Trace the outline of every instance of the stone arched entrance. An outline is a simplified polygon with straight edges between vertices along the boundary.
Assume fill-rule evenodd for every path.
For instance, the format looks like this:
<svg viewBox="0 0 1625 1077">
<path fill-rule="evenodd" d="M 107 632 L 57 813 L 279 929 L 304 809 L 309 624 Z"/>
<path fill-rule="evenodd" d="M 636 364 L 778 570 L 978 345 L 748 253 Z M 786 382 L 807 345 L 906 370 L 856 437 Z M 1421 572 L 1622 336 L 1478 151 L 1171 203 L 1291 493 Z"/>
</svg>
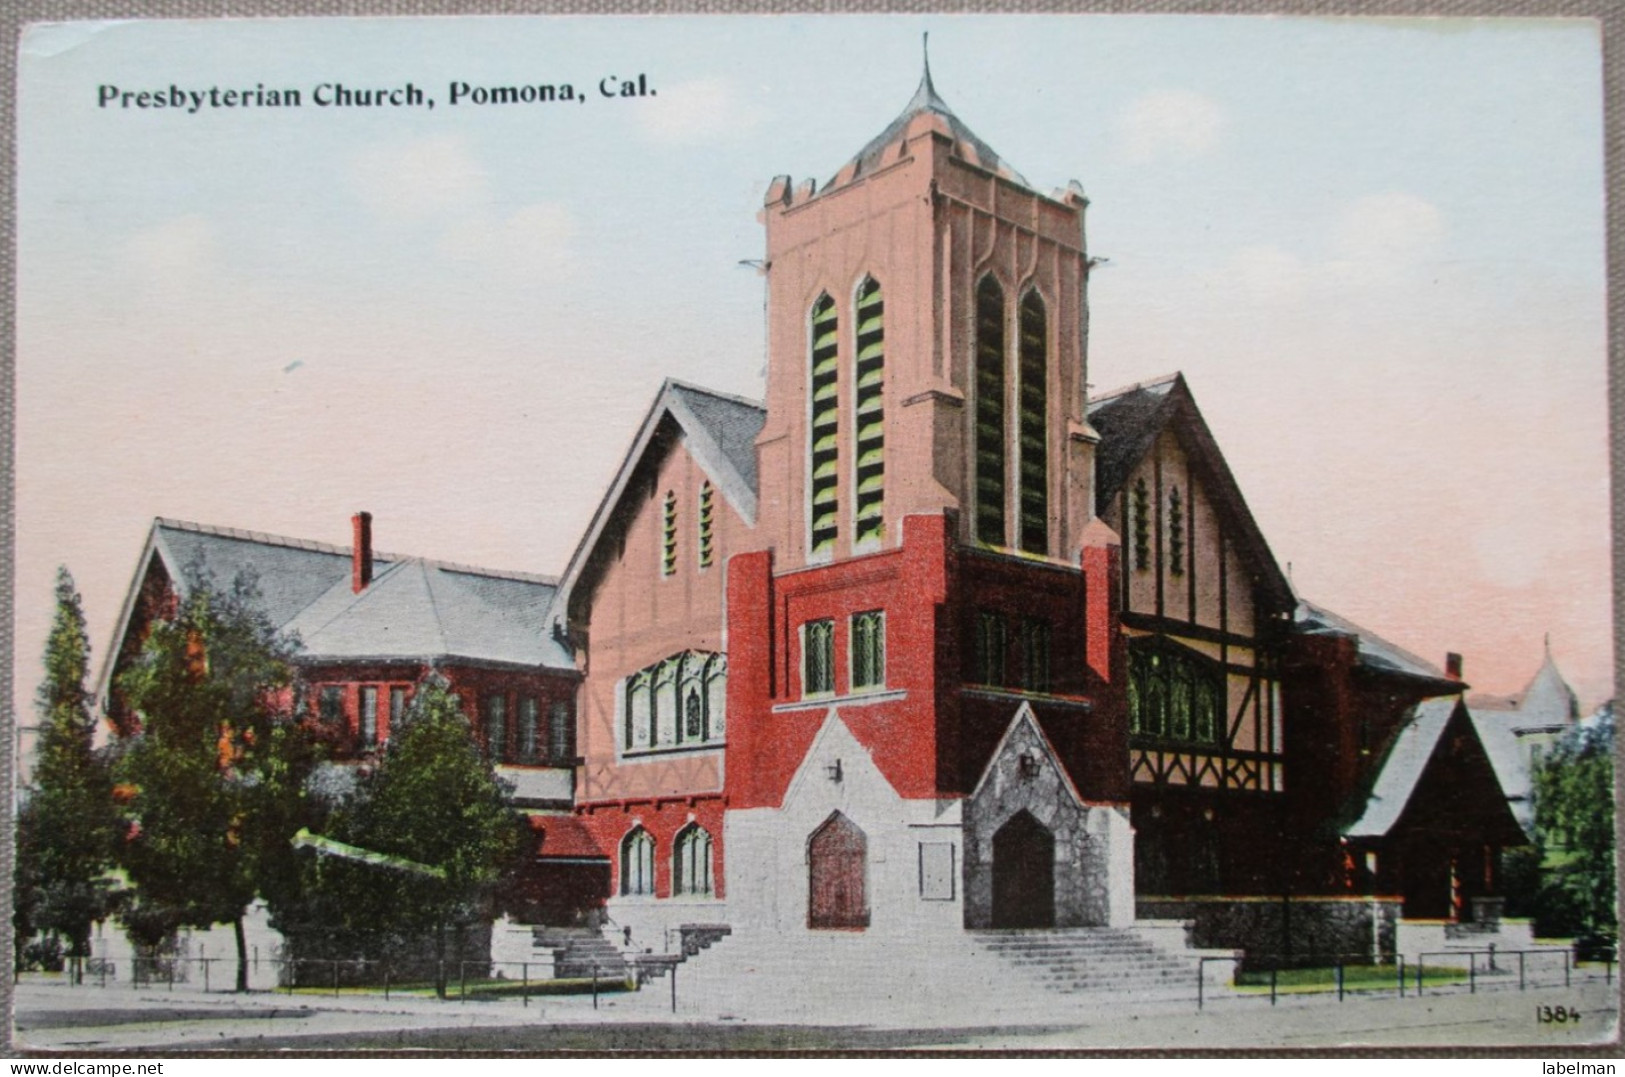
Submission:
<svg viewBox="0 0 1625 1077">
<path fill-rule="evenodd" d="M 865 929 L 870 924 L 866 885 L 867 867 L 867 841 L 865 833 L 843 814 L 835 812 L 811 836 L 808 846 L 809 886 L 808 927 L 816 929 Z"/>
<path fill-rule="evenodd" d="M 1028 812 L 1023 810 L 1013 815 L 995 834 L 992 841 L 993 850 L 992 881 L 993 886 L 992 925 L 997 928 L 1045 928 L 1055 926 L 1055 839 L 1053 833 Z"/>
</svg>

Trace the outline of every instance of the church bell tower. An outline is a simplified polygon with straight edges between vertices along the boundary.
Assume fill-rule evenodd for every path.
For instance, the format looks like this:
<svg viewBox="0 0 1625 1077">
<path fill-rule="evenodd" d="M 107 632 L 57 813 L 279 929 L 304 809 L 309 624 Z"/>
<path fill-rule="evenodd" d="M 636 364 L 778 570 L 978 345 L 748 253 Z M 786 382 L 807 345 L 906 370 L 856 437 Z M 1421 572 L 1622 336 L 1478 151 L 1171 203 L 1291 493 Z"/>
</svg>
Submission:
<svg viewBox="0 0 1625 1077">
<path fill-rule="evenodd" d="M 768 319 L 767 421 L 758 439 L 763 525 L 780 570 L 834 561 L 898 545 L 905 515 L 957 510 L 959 543 L 1076 565 L 1083 531 L 1092 517 L 1094 432 L 1086 422 L 1087 280 L 1090 263 L 1085 240 L 1086 197 L 1075 180 L 1064 190 L 1042 195 L 961 121 L 937 93 L 928 66 L 904 111 L 822 186 L 780 176 L 770 184 L 762 213 L 767 235 Z"/>
</svg>

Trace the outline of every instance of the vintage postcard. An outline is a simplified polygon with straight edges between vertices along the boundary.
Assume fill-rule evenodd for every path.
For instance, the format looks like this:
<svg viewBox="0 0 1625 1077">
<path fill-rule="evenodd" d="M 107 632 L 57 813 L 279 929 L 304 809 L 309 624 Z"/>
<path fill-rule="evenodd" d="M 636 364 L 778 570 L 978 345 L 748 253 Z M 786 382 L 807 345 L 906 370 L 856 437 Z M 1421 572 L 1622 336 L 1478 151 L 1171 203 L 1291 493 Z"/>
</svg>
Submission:
<svg viewBox="0 0 1625 1077">
<path fill-rule="evenodd" d="M 36 23 L 23 30 L 18 61 L 15 1044 L 54 1052 L 447 1048 L 468 1051 L 1587 1045 L 1614 1042 L 1618 1009 L 1601 28 L 1591 20 L 764 15 L 728 17 L 461 17 Z"/>
</svg>

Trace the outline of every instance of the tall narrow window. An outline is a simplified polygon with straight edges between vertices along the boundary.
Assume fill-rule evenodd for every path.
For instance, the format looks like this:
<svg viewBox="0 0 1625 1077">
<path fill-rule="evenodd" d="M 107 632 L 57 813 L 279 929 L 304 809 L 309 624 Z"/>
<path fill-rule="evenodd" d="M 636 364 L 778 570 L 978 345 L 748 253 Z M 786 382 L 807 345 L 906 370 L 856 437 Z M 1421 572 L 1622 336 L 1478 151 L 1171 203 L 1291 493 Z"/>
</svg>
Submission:
<svg viewBox="0 0 1625 1077">
<path fill-rule="evenodd" d="M 712 839 L 708 832 L 696 824 L 691 824 L 679 833 L 675 841 L 673 893 L 683 895 L 699 895 L 710 896 L 713 892 L 712 873 Z"/>
<path fill-rule="evenodd" d="M 654 854 L 655 850 L 654 838 L 641 826 L 636 826 L 623 840 L 621 848 L 621 894 L 628 896 L 652 896 L 655 892 Z"/>
<path fill-rule="evenodd" d="M 318 699 L 320 721 L 325 725 L 336 727 L 344 722 L 344 687 L 337 685 L 326 685 L 321 688 Z"/>
<path fill-rule="evenodd" d="M 1049 692 L 1051 683 L 1051 624 L 1046 619 L 1028 618 L 1022 622 L 1022 688 L 1036 692 Z"/>
<path fill-rule="evenodd" d="M 1005 683 L 1006 628 L 1003 616 L 993 611 L 981 610 L 976 613 L 975 634 L 972 650 L 973 666 L 971 679 L 973 683 L 991 686 L 1001 686 Z"/>
<path fill-rule="evenodd" d="M 569 703 L 557 702 L 551 705 L 549 716 L 549 757 L 552 762 L 566 763 L 575 756 L 574 727 L 572 722 Z"/>
<path fill-rule="evenodd" d="M 507 719 L 506 696 L 500 693 L 487 696 L 485 712 L 485 733 L 487 753 L 493 761 L 500 761 L 506 758 L 507 736 Z"/>
<path fill-rule="evenodd" d="M 674 656 L 659 663 L 654 669 L 654 723 L 653 746 L 669 746 L 676 743 L 679 725 L 678 704 L 678 680 L 681 663 L 680 656 Z"/>
<path fill-rule="evenodd" d="M 976 536 L 981 542 L 993 545 L 1005 545 L 1006 434 L 1005 429 L 1005 316 L 1003 290 L 990 275 L 984 278 L 978 287 L 976 300 L 975 457 Z"/>
<path fill-rule="evenodd" d="M 389 709 L 389 724 L 387 736 L 396 730 L 403 719 L 406 708 L 407 688 L 400 686 L 395 686 L 390 688 Z"/>
<path fill-rule="evenodd" d="M 675 572 L 677 560 L 677 503 L 675 493 L 668 490 L 664 500 L 662 519 L 662 558 L 661 567 L 663 576 L 670 576 Z"/>
<path fill-rule="evenodd" d="M 1172 575 L 1179 576 L 1184 574 L 1185 551 L 1184 511 L 1178 487 L 1173 487 L 1169 494 L 1168 517 L 1169 570 Z"/>
<path fill-rule="evenodd" d="M 808 621 L 803 630 L 803 696 L 832 693 L 834 689 L 834 656 L 833 621 L 829 620 Z"/>
<path fill-rule="evenodd" d="M 701 568 L 709 567 L 713 563 L 714 555 L 713 521 L 714 505 L 714 488 L 708 480 L 702 483 L 699 496 L 698 519 L 698 563 Z"/>
<path fill-rule="evenodd" d="M 1047 554 L 1048 549 L 1047 326 L 1045 305 L 1037 292 L 1032 290 L 1023 298 L 1019 313 L 1019 377 L 1020 548 L 1028 553 Z"/>
<path fill-rule="evenodd" d="M 856 322 L 855 403 L 855 541 L 878 540 L 884 536 L 884 400 L 884 307 L 879 283 L 867 277 L 857 292 Z"/>
<path fill-rule="evenodd" d="M 378 740 L 378 688 L 371 686 L 361 688 L 360 697 L 360 741 L 363 746 L 375 746 Z"/>
<path fill-rule="evenodd" d="M 626 689 L 624 747 L 629 750 L 644 749 L 652 747 L 653 698 L 653 686 L 654 668 L 642 670 L 628 678 Z"/>
<path fill-rule="evenodd" d="M 838 438 L 839 416 L 838 318 L 834 301 L 826 294 L 819 297 L 812 308 L 810 372 L 810 454 L 809 527 L 811 551 L 817 553 L 832 550 L 838 531 Z"/>
<path fill-rule="evenodd" d="M 535 698 L 524 698 L 519 701 L 518 756 L 520 762 L 532 764 L 539 762 L 541 752 L 540 747 L 539 711 L 538 702 Z"/>
<path fill-rule="evenodd" d="M 885 682 L 885 635 L 883 611 L 869 611 L 853 615 L 851 640 L 852 658 L 852 689 L 884 687 Z"/>
<path fill-rule="evenodd" d="M 1136 479 L 1131 500 L 1131 508 L 1134 554 L 1134 568 L 1139 571 L 1147 571 L 1150 567 L 1150 538 L 1149 497 L 1144 477 Z"/>
</svg>

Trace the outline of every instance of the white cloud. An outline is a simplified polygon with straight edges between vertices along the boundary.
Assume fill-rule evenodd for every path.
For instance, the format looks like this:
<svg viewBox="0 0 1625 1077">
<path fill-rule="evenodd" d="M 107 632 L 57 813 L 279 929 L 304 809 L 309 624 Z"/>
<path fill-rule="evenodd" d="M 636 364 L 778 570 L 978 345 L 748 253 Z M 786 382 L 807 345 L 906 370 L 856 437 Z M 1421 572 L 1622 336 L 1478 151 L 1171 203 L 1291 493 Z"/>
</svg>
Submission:
<svg viewBox="0 0 1625 1077">
<path fill-rule="evenodd" d="M 656 96 L 637 102 L 636 119 L 646 136 L 655 141 L 666 144 L 688 144 L 714 141 L 751 130 L 766 118 L 767 109 L 745 99 L 731 81 L 716 76 L 678 84 L 658 91 Z"/>
<path fill-rule="evenodd" d="M 1120 156 L 1129 163 L 1144 164 L 1160 158 L 1188 160 L 1210 152 L 1217 144 L 1226 120 L 1223 110 L 1212 100 L 1194 92 L 1183 90 L 1162 90 L 1147 94 L 1130 103 L 1116 121 L 1117 149 Z"/>
<path fill-rule="evenodd" d="M 448 211 L 463 209 L 479 202 L 486 194 L 486 174 L 461 137 L 447 134 L 369 145 L 356 152 L 350 163 L 349 180 L 361 201 L 382 217 L 396 219 L 417 219 Z"/>
<path fill-rule="evenodd" d="M 125 250 L 137 279 L 171 279 L 178 277 L 193 278 L 207 271 L 214 263 L 216 248 L 214 228 L 200 215 L 187 215 L 135 233 L 128 241 Z"/>
<path fill-rule="evenodd" d="M 1281 302 L 1298 298 L 1308 282 L 1309 267 L 1297 256 L 1278 247 L 1260 245 L 1242 248 L 1233 255 L 1223 270 L 1251 299 L 1261 302 Z"/>
<path fill-rule="evenodd" d="M 1401 190 L 1359 198 L 1345 207 L 1334 227 L 1332 238 L 1333 249 L 1341 258 L 1363 262 L 1394 261 L 1413 262 L 1429 254 L 1443 236 L 1444 228 L 1442 215 L 1434 205 L 1418 196 Z"/>
<path fill-rule="evenodd" d="M 484 263 L 500 273 L 546 273 L 564 268 L 572 259 L 572 242 L 577 230 L 576 221 L 567 208 L 557 202 L 540 202 L 523 206 L 505 219 L 497 220 L 481 215 L 470 215 L 449 226 L 441 235 L 439 246 L 442 254 L 451 259 Z"/>
</svg>

